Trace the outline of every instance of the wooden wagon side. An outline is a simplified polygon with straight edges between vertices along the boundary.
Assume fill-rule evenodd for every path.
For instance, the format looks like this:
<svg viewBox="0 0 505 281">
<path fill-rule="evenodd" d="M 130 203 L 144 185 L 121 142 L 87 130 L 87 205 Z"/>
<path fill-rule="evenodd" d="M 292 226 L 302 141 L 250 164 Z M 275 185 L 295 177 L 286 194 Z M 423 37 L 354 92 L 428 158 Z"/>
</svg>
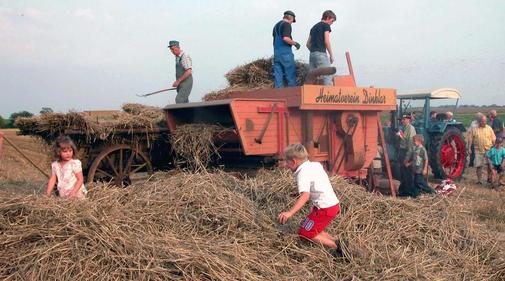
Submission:
<svg viewBox="0 0 505 281">
<path fill-rule="evenodd" d="M 115 129 L 113 133 L 96 137 L 90 137 L 83 131 L 72 129 L 65 130 L 64 133 L 69 136 L 79 144 L 79 149 L 78 156 L 83 165 L 83 171 L 88 183 L 100 181 L 103 182 L 110 182 L 118 186 L 123 187 L 129 185 L 134 181 L 148 178 L 152 174 L 154 170 L 168 167 L 171 163 L 170 151 L 168 139 L 168 128 L 157 127 L 147 131 L 143 129 Z"/>
</svg>

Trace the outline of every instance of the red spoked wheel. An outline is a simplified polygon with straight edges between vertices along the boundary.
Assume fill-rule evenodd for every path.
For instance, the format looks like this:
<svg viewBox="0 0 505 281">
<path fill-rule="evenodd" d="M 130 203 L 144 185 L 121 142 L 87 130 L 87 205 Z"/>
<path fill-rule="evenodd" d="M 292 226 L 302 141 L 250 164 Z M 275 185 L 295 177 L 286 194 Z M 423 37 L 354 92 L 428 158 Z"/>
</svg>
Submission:
<svg viewBox="0 0 505 281">
<path fill-rule="evenodd" d="M 449 178 L 455 180 L 459 179 L 463 174 L 466 164 L 466 147 L 465 140 L 460 130 L 456 128 L 451 128 L 442 134 L 437 134 L 432 136 L 430 147 L 430 164 L 435 178 L 444 179 Z"/>
</svg>

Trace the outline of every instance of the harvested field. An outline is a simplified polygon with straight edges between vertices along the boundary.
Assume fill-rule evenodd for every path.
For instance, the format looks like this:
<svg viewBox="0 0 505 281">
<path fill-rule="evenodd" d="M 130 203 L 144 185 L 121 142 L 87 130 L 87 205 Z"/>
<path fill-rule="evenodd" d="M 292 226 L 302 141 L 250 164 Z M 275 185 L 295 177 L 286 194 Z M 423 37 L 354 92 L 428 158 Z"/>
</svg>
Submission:
<svg viewBox="0 0 505 281">
<path fill-rule="evenodd" d="M 16 192 L 20 191 L 22 192 L 26 191 L 30 193 L 38 192 L 43 189 L 46 183 L 46 177 L 41 173 L 31 166 L 31 164 L 14 150 L 15 149 L 4 140 L 4 151 L 0 158 L 0 190 Z M 39 166 L 47 172 L 50 172 L 50 164 L 51 160 L 49 156 L 50 152 L 50 148 L 43 142 L 32 137 L 26 136 L 21 136 L 17 135 L 18 130 L 11 129 L 2 130 L 7 138 L 14 142 L 16 146 Z"/>
<path fill-rule="evenodd" d="M 282 170 L 262 170 L 252 176 L 239 179 L 222 171 L 191 173 L 183 172 L 159 173 L 149 182 L 122 189 L 100 184 L 90 187 L 89 199 L 82 201 L 68 201 L 40 196 L 41 190 L 33 191 L 37 187 L 29 182 L 10 182 L 21 190 L 4 189 L 6 180 L 0 181 L 0 278 L 11 280 L 80 280 L 88 279 L 167 280 L 460 280 L 503 280 L 505 276 L 505 243 L 503 218 L 505 207 L 502 200 L 505 191 L 472 186 L 473 169 L 469 169 L 459 189 L 450 197 L 424 197 L 414 200 L 400 200 L 369 193 L 334 176 L 332 183 L 342 203 L 342 212 L 330 226 L 329 232 L 341 236 L 347 258 L 334 260 L 323 247 L 299 240 L 296 234 L 297 226 L 308 208 L 284 225 L 276 223 L 276 215 L 296 200 L 296 184 L 290 173 Z M 22 149 L 41 149 L 19 136 L 25 142 Z M 9 166 L 5 171 L 9 174 L 20 167 Z M 12 157 L 12 152 L 7 145 L 5 157 Z M 37 174 L 25 176 L 36 183 Z"/>
<path fill-rule="evenodd" d="M 342 202 L 343 212 L 331 227 L 330 232 L 340 234 L 348 260 L 334 260 L 323 248 L 299 240 L 295 234 L 301 215 L 296 216 L 285 227 L 275 223 L 276 215 L 295 199 L 296 192 L 295 183 L 290 175 L 281 171 L 261 171 L 253 178 L 239 180 L 225 173 L 178 173 L 174 175 L 159 174 L 154 181 L 127 189 L 117 189 L 101 185 L 91 188 L 90 197 L 87 201 L 76 202 L 27 196 L 0 199 L 1 227 L 4 238 L 1 243 L 0 273 L 2 278 L 18 279 L 61 280 L 99 278 L 121 279 L 180 280 L 321 280 L 325 279 L 338 280 L 352 277 L 363 280 L 430 280 L 439 279 L 502 280 L 505 276 L 505 256 L 494 237 L 465 216 L 465 209 L 456 195 L 449 198 L 424 198 L 420 200 L 395 200 L 371 194 L 338 178 L 333 178 L 333 184 Z"/>
</svg>

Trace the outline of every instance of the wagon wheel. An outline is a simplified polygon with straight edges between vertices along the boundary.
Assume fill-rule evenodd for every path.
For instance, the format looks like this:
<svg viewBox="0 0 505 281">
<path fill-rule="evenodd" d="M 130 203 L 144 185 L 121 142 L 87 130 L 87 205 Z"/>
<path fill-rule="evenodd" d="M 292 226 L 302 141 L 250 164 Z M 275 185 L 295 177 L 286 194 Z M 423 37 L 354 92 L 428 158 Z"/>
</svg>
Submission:
<svg viewBox="0 0 505 281">
<path fill-rule="evenodd" d="M 128 186 L 134 180 L 153 173 L 151 162 L 147 156 L 141 151 L 126 144 L 119 144 L 108 148 L 100 153 L 93 162 L 88 173 L 88 183 L 95 182 L 110 182 L 117 186 L 122 187 Z"/>
</svg>

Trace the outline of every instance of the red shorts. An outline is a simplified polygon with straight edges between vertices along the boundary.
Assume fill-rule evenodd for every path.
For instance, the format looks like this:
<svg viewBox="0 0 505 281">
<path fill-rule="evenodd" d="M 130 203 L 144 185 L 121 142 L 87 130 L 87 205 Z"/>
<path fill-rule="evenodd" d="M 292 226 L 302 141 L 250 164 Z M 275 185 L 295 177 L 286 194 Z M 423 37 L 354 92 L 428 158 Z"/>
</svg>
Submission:
<svg viewBox="0 0 505 281">
<path fill-rule="evenodd" d="M 320 209 L 314 206 L 312 210 L 308 216 L 301 224 L 299 228 L 298 234 L 302 237 L 310 239 L 314 238 L 318 234 L 324 230 L 335 216 L 340 213 L 340 205 L 336 204 L 335 206 Z"/>
</svg>

